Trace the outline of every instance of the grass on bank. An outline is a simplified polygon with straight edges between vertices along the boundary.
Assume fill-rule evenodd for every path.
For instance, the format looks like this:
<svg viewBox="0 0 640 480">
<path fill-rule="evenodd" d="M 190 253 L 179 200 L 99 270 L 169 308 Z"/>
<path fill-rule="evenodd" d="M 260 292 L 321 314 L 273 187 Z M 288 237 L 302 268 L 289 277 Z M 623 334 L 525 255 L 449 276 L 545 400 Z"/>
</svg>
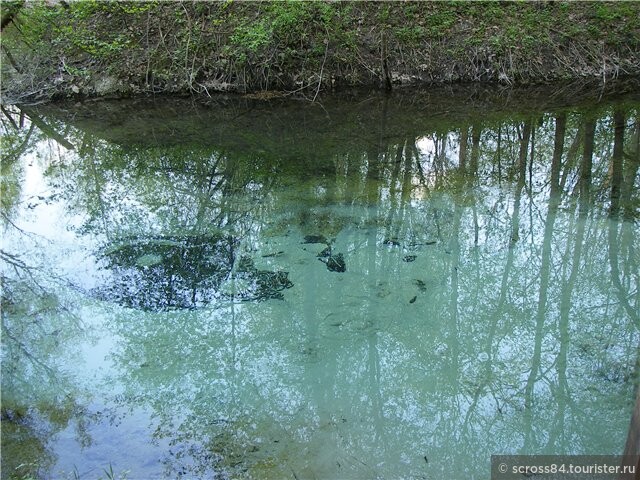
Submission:
<svg viewBox="0 0 640 480">
<path fill-rule="evenodd" d="M 87 0 L 50 5 L 43 2 L 3 2 L 3 11 L 17 11 L 2 32 L 3 91 L 14 96 L 41 91 L 42 96 L 71 93 L 95 94 L 169 92 L 208 93 L 215 90 L 256 91 L 265 90 L 296 91 L 309 94 L 323 88 L 357 85 L 382 85 L 388 79 L 391 84 L 464 81 L 495 81 L 518 84 L 587 77 L 607 79 L 640 73 L 640 2 L 571 2 L 549 1 L 521 2 L 306 2 L 302 1 L 260 2 L 221 1 L 217 2 L 106 2 Z"/>
</svg>

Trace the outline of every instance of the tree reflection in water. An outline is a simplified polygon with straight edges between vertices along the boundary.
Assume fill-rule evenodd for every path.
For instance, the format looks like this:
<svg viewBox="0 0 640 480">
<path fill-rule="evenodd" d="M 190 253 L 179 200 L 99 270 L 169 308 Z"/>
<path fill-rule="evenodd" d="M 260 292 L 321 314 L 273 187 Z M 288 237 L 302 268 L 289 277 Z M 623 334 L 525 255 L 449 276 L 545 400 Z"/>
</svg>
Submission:
<svg viewBox="0 0 640 480">
<path fill-rule="evenodd" d="M 102 382 L 88 387 L 108 407 L 122 413 L 144 410 L 163 465 L 150 466 L 140 474 L 238 475 L 257 478 L 470 477 L 486 475 L 491 453 L 618 453 L 624 447 L 638 365 L 638 104 L 619 100 L 593 108 L 513 108 L 506 114 L 490 107 L 476 116 L 472 97 L 469 106 L 419 96 L 412 100 L 371 97 L 360 103 L 326 102 L 324 107 L 230 103 L 204 108 L 178 103 L 114 111 L 131 123 L 108 128 L 112 113 L 106 108 L 100 121 L 81 108 L 72 120 L 55 108 L 37 112 L 51 128 L 67 127 L 66 141 L 76 147 L 48 166 L 45 178 L 67 214 L 74 215 L 73 233 L 90 244 L 83 251 L 105 270 L 88 269 L 86 291 L 102 299 L 102 321 L 114 343 Z M 340 254 L 347 268 L 333 271 L 320 261 Z M 11 386 L 2 392 L 28 404 L 30 399 Z M 58 274 L 74 282 L 73 271 L 61 264 Z M 3 335 L 3 344 L 13 348 L 21 339 Z M 23 316 L 6 312 L 2 320 L 22 321 Z M 28 340 L 34 348 L 45 341 L 35 337 Z M 156 134 L 139 134 L 144 124 Z"/>
</svg>

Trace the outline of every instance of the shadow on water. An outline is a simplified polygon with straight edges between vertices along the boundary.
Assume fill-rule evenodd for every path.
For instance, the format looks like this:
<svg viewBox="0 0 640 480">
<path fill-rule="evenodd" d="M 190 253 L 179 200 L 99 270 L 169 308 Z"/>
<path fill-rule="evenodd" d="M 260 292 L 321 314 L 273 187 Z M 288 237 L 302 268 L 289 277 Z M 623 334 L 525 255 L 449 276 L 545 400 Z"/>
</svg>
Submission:
<svg viewBox="0 0 640 480">
<path fill-rule="evenodd" d="M 344 94 L 316 104 L 220 97 L 199 105 L 190 100 L 91 102 L 7 111 L 3 118 L 2 377 L 2 478 L 94 476 L 112 466 L 137 478 L 364 478 L 485 478 L 491 453 L 619 453 L 624 449 L 638 375 L 640 104 L 637 93 L 503 90 L 456 88 L 390 96 Z"/>
</svg>

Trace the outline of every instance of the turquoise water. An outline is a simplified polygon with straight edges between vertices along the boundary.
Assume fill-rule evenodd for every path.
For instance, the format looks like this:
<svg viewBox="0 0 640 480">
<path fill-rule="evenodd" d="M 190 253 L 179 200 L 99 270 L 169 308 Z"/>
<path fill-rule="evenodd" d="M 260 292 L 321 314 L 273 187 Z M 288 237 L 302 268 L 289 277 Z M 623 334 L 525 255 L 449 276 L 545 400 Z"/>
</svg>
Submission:
<svg viewBox="0 0 640 480">
<path fill-rule="evenodd" d="M 355 96 L 318 105 L 289 101 L 265 103 L 228 99 L 202 106 L 189 101 L 121 102 L 28 109 L 21 129 L 5 123 L 3 168 L 2 313 L 2 478 L 241 478 L 466 478 L 488 478 L 491 454 L 618 454 L 624 449 L 637 379 L 639 308 L 638 99 L 624 98 L 586 105 L 546 107 L 487 105 L 474 109 L 458 97 L 437 100 Z"/>
</svg>

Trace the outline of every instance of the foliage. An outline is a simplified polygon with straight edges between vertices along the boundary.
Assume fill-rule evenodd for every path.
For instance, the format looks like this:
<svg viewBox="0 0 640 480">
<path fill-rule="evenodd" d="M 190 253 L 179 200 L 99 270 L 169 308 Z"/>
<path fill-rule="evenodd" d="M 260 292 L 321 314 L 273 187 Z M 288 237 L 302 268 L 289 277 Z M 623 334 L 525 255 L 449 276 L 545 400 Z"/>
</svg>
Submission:
<svg viewBox="0 0 640 480">
<path fill-rule="evenodd" d="M 324 62 L 325 55 L 329 50 L 344 57 L 353 47 L 353 38 L 348 32 L 348 9 L 338 4 L 321 2 L 284 1 L 268 3 L 257 19 L 248 15 L 239 22 L 231 36 L 226 50 L 230 57 L 236 60 L 245 67 L 257 67 L 264 71 L 281 71 L 300 64 L 317 73 Z"/>
</svg>

